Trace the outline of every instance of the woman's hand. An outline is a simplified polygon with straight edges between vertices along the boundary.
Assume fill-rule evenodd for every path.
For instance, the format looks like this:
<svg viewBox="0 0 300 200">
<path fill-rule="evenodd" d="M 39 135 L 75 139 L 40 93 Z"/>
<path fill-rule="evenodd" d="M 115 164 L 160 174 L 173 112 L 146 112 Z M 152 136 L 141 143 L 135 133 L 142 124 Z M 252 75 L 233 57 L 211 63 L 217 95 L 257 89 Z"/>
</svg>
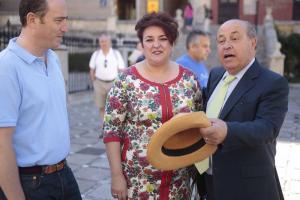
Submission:
<svg viewBox="0 0 300 200">
<path fill-rule="evenodd" d="M 117 175 L 112 175 L 111 178 L 112 183 L 111 184 L 111 193 L 113 197 L 114 198 L 120 200 L 126 200 L 127 198 L 127 185 L 126 180 L 123 174 L 115 174 Z"/>
<path fill-rule="evenodd" d="M 120 200 L 126 200 L 127 198 L 127 185 L 126 180 L 123 174 L 121 163 L 121 153 L 120 142 L 109 142 L 105 144 L 109 163 L 110 164 L 111 178 L 111 193 L 114 198 Z"/>
</svg>

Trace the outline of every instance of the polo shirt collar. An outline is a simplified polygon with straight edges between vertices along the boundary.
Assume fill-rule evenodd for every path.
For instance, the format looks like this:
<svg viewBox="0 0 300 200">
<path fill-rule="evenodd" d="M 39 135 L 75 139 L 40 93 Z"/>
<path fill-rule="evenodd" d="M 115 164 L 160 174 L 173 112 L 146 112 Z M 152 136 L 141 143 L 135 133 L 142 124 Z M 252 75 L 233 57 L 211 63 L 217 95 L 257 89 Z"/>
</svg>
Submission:
<svg viewBox="0 0 300 200">
<path fill-rule="evenodd" d="M 15 53 L 15 54 L 27 63 L 29 64 L 33 63 L 36 59 L 40 59 L 39 57 L 35 56 L 28 51 L 22 47 L 16 42 L 17 38 L 17 37 L 13 38 L 9 41 L 8 49 Z M 49 49 L 46 53 L 48 54 Z"/>
</svg>

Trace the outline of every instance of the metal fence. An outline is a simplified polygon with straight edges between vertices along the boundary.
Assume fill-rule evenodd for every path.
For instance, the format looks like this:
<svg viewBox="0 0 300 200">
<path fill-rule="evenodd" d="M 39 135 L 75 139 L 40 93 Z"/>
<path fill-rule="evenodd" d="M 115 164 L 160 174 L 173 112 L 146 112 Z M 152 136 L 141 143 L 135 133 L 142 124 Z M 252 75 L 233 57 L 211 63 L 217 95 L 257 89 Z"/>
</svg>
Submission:
<svg viewBox="0 0 300 200">
<path fill-rule="evenodd" d="M 10 26 L 11 25 L 7 25 L 5 26 L 0 28 L 0 51 L 4 49 L 8 44 L 10 39 L 18 36 L 20 32 L 20 27 Z"/>
<path fill-rule="evenodd" d="M 68 82 L 68 89 L 69 93 L 76 92 L 80 91 L 89 90 L 93 88 L 93 85 L 89 77 L 89 73 L 83 72 L 71 72 L 69 73 Z"/>
<path fill-rule="evenodd" d="M 98 48 L 98 38 L 91 38 L 75 36 L 64 36 L 63 39 L 62 44 L 66 46 L 69 53 L 81 53 L 92 52 Z M 68 80 L 68 92 L 75 92 L 84 90 L 88 90 L 92 88 L 92 84 L 89 78 L 89 72 L 75 72 L 69 71 Z M 136 38 L 132 39 L 130 38 L 126 38 L 121 34 L 117 34 L 115 38 L 112 39 L 112 46 L 120 51 L 126 63 L 128 63 L 127 60 L 129 54 L 135 49 L 137 42 L 138 42 Z M 4 49 L 8 45 L 10 38 L 16 37 L 20 34 L 21 26 L 16 26 L 7 25 L 4 27 L 0 27 L 0 51 Z"/>
</svg>

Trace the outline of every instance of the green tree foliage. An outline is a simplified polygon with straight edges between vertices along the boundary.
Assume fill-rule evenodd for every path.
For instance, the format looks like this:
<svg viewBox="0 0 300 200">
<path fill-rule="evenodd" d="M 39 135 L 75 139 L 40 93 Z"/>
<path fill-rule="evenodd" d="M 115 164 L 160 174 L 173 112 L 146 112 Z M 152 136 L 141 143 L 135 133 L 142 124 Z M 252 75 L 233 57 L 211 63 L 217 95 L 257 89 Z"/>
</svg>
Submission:
<svg viewBox="0 0 300 200">
<path fill-rule="evenodd" d="M 69 71 L 72 72 L 88 72 L 89 70 L 89 61 L 92 54 L 93 53 L 71 53 L 73 54 L 69 54 Z"/>
<path fill-rule="evenodd" d="M 285 74 L 290 81 L 300 81 L 300 34 L 297 34 L 293 33 L 286 37 L 286 36 L 279 35 L 279 40 L 282 45 L 281 52 L 286 55 L 285 60 Z"/>
</svg>

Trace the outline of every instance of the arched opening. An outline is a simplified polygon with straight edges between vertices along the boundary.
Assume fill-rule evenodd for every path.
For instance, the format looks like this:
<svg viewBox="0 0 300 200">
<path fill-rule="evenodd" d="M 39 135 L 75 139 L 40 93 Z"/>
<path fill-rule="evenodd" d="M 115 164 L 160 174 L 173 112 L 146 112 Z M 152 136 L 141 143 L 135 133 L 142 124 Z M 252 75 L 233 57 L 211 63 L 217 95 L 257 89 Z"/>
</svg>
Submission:
<svg viewBox="0 0 300 200">
<path fill-rule="evenodd" d="M 176 15 L 176 10 L 180 8 L 181 9 L 183 10 L 185 6 L 188 1 L 189 0 L 165 0 L 162 2 L 164 2 L 163 6 L 163 10 L 170 13 L 171 15 L 175 17 Z"/>
<path fill-rule="evenodd" d="M 117 6 L 118 18 L 120 20 L 136 20 L 136 0 L 125 0 L 127 1 L 122 0 L 118 0 L 117 2 L 118 8 Z"/>
<path fill-rule="evenodd" d="M 235 19 L 239 18 L 239 0 L 219 0 L 219 10 L 218 8 L 219 14 L 218 19 L 218 23 L 221 24 L 230 19 Z"/>
<path fill-rule="evenodd" d="M 300 0 L 294 0 L 293 5 L 293 20 L 300 20 L 300 11 L 299 13 L 300 9 Z"/>
</svg>

